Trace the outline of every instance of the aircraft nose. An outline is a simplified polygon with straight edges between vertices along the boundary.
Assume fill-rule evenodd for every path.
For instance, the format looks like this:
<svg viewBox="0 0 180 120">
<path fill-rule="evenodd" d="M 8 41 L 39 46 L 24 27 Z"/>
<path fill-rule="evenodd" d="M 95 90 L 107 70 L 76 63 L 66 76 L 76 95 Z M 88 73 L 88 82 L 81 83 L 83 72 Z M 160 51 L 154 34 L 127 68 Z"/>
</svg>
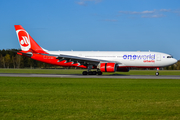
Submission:
<svg viewBox="0 0 180 120">
<path fill-rule="evenodd" d="M 174 57 L 172 60 L 172 61 L 174 65 L 177 61 Z"/>
</svg>

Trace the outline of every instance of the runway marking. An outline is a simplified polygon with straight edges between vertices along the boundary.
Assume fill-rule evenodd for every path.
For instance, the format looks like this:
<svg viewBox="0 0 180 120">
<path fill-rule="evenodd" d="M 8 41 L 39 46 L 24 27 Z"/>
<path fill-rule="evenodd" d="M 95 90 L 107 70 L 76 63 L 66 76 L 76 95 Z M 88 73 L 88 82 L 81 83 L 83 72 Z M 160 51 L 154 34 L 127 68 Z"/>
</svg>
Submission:
<svg viewBox="0 0 180 120">
<path fill-rule="evenodd" d="M 141 75 L 74 75 L 70 74 L 72 75 L 68 75 L 52 74 L 25 74 L 9 73 L 0 73 L 0 76 L 16 77 L 52 77 L 67 78 L 120 78 L 135 79 L 180 79 L 180 76 L 163 76 L 159 75 L 161 76 Z"/>
</svg>

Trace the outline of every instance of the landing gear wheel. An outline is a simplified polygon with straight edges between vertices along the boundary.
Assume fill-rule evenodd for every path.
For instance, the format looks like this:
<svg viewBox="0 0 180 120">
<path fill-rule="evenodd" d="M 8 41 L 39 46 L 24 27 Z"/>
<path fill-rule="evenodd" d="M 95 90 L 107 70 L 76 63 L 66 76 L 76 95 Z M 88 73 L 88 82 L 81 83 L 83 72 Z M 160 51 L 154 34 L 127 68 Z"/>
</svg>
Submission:
<svg viewBox="0 0 180 120">
<path fill-rule="evenodd" d="M 159 72 L 156 72 L 155 75 L 158 76 L 159 76 Z"/>
<path fill-rule="evenodd" d="M 83 75 L 87 75 L 87 71 L 83 71 L 82 74 Z"/>
<path fill-rule="evenodd" d="M 93 73 L 94 72 L 90 71 L 86 73 L 89 75 L 93 75 Z"/>
<path fill-rule="evenodd" d="M 97 72 L 98 75 L 102 75 L 102 72 L 100 71 Z"/>
<path fill-rule="evenodd" d="M 93 71 L 92 74 L 95 75 L 98 73 L 95 71 Z"/>
</svg>

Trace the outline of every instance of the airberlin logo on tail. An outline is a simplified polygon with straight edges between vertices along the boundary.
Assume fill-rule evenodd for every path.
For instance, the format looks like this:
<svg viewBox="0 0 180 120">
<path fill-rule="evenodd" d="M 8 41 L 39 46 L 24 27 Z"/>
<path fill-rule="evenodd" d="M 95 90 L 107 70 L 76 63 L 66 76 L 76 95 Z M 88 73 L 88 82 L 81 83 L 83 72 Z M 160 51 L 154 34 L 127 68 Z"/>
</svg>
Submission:
<svg viewBox="0 0 180 120">
<path fill-rule="evenodd" d="M 16 31 L 18 36 L 19 41 L 21 48 L 23 51 L 27 51 L 31 48 L 29 35 L 25 30 L 21 29 Z"/>
<path fill-rule="evenodd" d="M 20 41 L 20 44 L 25 47 L 27 47 L 29 45 L 28 38 L 26 36 L 22 36 L 23 39 Z"/>
</svg>

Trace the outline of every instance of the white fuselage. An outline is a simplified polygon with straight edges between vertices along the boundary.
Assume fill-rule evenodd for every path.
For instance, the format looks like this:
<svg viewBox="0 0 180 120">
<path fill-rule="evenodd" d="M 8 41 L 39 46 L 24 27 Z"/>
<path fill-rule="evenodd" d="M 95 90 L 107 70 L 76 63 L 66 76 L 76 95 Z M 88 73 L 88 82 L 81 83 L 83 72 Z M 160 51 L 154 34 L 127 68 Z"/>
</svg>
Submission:
<svg viewBox="0 0 180 120">
<path fill-rule="evenodd" d="M 116 51 L 110 52 L 112 51 L 46 51 L 50 54 L 61 55 L 59 54 L 68 55 L 82 57 L 84 58 L 97 59 L 104 61 L 114 62 L 118 64 L 118 66 L 136 67 L 163 67 L 171 65 L 177 62 L 177 60 L 173 58 L 172 57 L 171 55 L 159 52 L 134 52 L 128 51 L 122 52 Z"/>
</svg>

